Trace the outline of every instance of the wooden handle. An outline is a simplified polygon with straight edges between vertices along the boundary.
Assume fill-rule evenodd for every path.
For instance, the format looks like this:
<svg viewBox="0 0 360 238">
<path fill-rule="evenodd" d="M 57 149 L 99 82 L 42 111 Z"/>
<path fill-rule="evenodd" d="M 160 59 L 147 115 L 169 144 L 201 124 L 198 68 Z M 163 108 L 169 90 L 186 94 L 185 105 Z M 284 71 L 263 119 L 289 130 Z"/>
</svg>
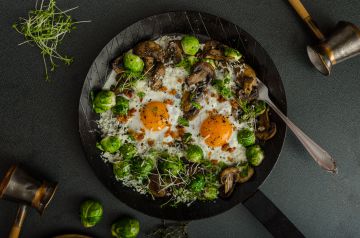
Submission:
<svg viewBox="0 0 360 238">
<path fill-rule="evenodd" d="M 303 5 L 300 0 L 288 0 L 291 5 L 297 13 L 308 26 L 310 29 L 318 39 L 322 41 L 325 40 L 325 37 L 316 24 L 312 19 L 310 15 Z"/>
<path fill-rule="evenodd" d="M 9 236 L 9 238 L 18 238 L 23 224 L 26 216 L 27 210 L 27 206 L 25 205 L 20 205 L 18 209 L 17 215 L 14 223 L 11 229 Z"/>
</svg>

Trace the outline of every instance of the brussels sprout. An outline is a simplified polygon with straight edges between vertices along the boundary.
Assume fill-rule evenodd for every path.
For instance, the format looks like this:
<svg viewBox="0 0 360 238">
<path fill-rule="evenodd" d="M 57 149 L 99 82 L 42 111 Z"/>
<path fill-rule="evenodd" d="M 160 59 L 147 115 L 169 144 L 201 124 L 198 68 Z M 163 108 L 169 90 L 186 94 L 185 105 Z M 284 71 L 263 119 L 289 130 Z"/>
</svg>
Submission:
<svg viewBox="0 0 360 238">
<path fill-rule="evenodd" d="M 163 159 L 160 161 L 160 165 L 159 165 L 161 172 L 170 174 L 175 176 L 179 174 L 184 168 L 183 161 L 182 163 L 181 159 L 176 156 L 172 155 L 165 155 Z"/>
<path fill-rule="evenodd" d="M 152 170 L 153 170 L 155 166 L 155 162 L 152 158 L 146 157 L 143 158 L 139 157 L 135 157 L 134 160 L 132 169 L 136 174 L 137 175 L 142 178 L 147 177 Z"/>
<path fill-rule="evenodd" d="M 101 150 L 107 152 L 111 153 L 115 153 L 119 149 L 121 145 L 121 141 L 118 137 L 114 136 L 108 136 L 104 138 L 99 142 L 98 142 L 96 146 Z"/>
<path fill-rule="evenodd" d="M 203 152 L 200 146 L 196 145 L 189 145 L 186 151 L 186 156 L 187 160 L 196 163 L 200 163 L 202 161 L 203 157 Z"/>
<path fill-rule="evenodd" d="M 116 97 L 116 103 L 114 107 L 112 108 L 112 112 L 116 115 L 126 115 L 128 113 L 129 107 L 129 100 L 121 96 L 117 96 L 119 97 Z"/>
<path fill-rule="evenodd" d="M 204 175 L 200 174 L 199 174 L 197 175 L 196 175 L 194 179 L 190 182 L 189 187 L 190 190 L 196 193 L 198 193 L 202 191 L 205 185 L 205 179 Z"/>
<path fill-rule="evenodd" d="M 97 113 L 102 113 L 112 108 L 116 103 L 116 97 L 114 92 L 105 90 L 98 93 L 97 93 L 93 101 L 93 110 Z"/>
<path fill-rule="evenodd" d="M 186 133 L 182 136 L 182 140 L 185 144 L 190 142 L 192 139 L 192 134 L 190 133 Z"/>
<path fill-rule="evenodd" d="M 131 165 L 129 161 L 127 160 L 122 160 L 113 164 L 113 172 L 117 180 L 118 179 L 122 179 L 130 175 L 131 167 Z"/>
<path fill-rule="evenodd" d="M 130 53 L 126 53 L 123 59 L 125 68 L 126 68 L 133 72 L 142 72 L 144 67 L 144 63 L 142 59 L 138 56 L 134 54 Z"/>
<path fill-rule="evenodd" d="M 103 214 L 103 208 L 101 204 L 97 201 L 93 200 L 86 200 L 81 204 L 80 209 L 80 216 L 82 225 L 87 228 L 95 226 L 95 225 L 101 221 Z"/>
<path fill-rule="evenodd" d="M 247 148 L 246 151 L 246 155 L 247 159 L 251 165 L 256 166 L 260 165 L 264 158 L 264 154 L 260 146 L 258 145 L 254 145 L 252 146 Z"/>
<path fill-rule="evenodd" d="M 195 55 L 198 51 L 200 47 L 200 45 L 199 41 L 196 37 L 188 35 L 186 37 L 185 35 L 181 41 L 182 48 L 185 54 L 190 55 Z"/>
<path fill-rule="evenodd" d="M 204 191 L 203 196 L 206 200 L 215 200 L 218 196 L 219 191 L 217 187 L 215 186 L 209 186 L 205 187 Z"/>
<path fill-rule="evenodd" d="M 209 63 L 214 69 L 216 69 L 216 65 L 214 60 L 212 59 L 205 58 L 201 60 L 204 62 L 205 62 Z"/>
<path fill-rule="evenodd" d="M 254 105 L 255 116 L 258 116 L 264 113 L 266 109 L 266 107 L 267 107 L 265 102 L 260 100 L 261 101 L 256 101 Z"/>
<path fill-rule="evenodd" d="M 245 129 L 240 130 L 237 135 L 237 139 L 239 143 L 240 144 L 246 147 L 254 144 L 256 139 L 254 131 L 248 128 L 243 128 Z"/>
<path fill-rule="evenodd" d="M 224 51 L 224 55 L 227 57 L 233 58 L 235 60 L 239 60 L 242 56 L 242 55 L 238 50 L 228 47 L 226 47 Z"/>
<path fill-rule="evenodd" d="M 122 219 L 121 219 L 112 224 L 111 229 L 111 233 L 113 237 L 120 238 L 134 238 L 138 235 L 140 228 L 140 224 L 138 220 L 131 218 L 124 218 Z"/>
<path fill-rule="evenodd" d="M 135 145 L 128 143 L 129 144 L 125 144 L 121 146 L 119 150 L 123 160 L 126 160 L 131 159 L 137 154 L 137 150 Z"/>
</svg>

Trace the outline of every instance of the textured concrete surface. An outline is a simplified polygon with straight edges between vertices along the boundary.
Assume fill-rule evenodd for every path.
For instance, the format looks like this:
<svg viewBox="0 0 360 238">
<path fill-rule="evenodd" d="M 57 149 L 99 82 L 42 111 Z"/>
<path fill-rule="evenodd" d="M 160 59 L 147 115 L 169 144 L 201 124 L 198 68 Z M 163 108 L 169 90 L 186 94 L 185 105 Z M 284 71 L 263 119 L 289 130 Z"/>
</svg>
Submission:
<svg viewBox="0 0 360 238">
<path fill-rule="evenodd" d="M 141 237 L 161 220 L 143 215 L 127 207 L 116 199 L 95 177 L 86 160 L 82 150 L 78 133 L 77 118 L 78 101 L 83 81 L 92 61 L 107 42 L 126 26 L 147 16 L 162 12 L 177 10 L 198 10 L 220 16 L 237 24 L 258 40 L 267 51 L 277 66 L 286 89 L 288 105 L 288 114 L 293 121 L 333 155 L 339 165 L 339 174 L 335 176 L 321 171 L 289 130 L 279 161 L 261 189 L 293 222 L 307 237 L 359 237 L 360 231 L 360 105 L 360 57 L 336 66 L 331 77 L 324 77 L 312 68 L 305 53 L 305 44 L 314 43 L 314 39 L 289 6 L 287 1 L 251 0 L 201 0 L 195 1 L 175 0 L 109 0 L 105 1 L 85 0 L 77 1 L 59 0 L 58 5 L 64 9 L 79 5 L 79 9 L 73 12 L 72 16 L 82 20 L 92 20 L 92 23 L 82 25 L 68 37 L 63 45 L 63 51 L 75 57 L 75 63 L 70 67 L 61 67 L 52 75 L 53 81 L 47 83 L 43 79 L 42 59 L 37 49 L 18 45 L 23 39 L 10 26 L 20 16 L 25 16 L 34 5 L 35 1 L 14 0 L 10 1 L 0 0 L 0 96 L 0 177 L 11 163 L 18 162 L 50 179 L 60 181 L 59 192 L 42 218 L 32 210 L 24 223 L 23 237 L 31 238 L 46 237 L 64 232 L 81 232 L 99 237 L 110 237 L 110 223 L 120 215 L 129 214 L 138 218 L 142 225 Z M 207 219 L 192 222 L 189 227 L 190 237 L 226 238 L 237 237 L 270 237 L 269 233 L 241 204 L 226 213 Z M 333 27 L 338 20 L 348 20 L 359 26 L 360 1 L 354 0 L 313 1 L 303 0 L 324 32 Z M 103 202 L 105 209 L 105 218 L 97 227 L 85 230 L 78 220 L 78 204 L 86 197 L 95 197 Z M 0 201 L 0 237 L 6 237 L 16 212 L 16 204 Z"/>
</svg>

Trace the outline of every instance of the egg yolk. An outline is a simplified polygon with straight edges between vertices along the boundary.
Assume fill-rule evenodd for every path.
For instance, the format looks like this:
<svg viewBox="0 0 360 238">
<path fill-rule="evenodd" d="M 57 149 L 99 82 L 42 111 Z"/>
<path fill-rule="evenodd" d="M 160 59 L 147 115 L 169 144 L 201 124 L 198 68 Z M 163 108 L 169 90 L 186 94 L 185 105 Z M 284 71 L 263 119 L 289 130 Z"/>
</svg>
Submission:
<svg viewBox="0 0 360 238">
<path fill-rule="evenodd" d="M 154 131 L 158 131 L 162 129 L 168 125 L 169 123 L 168 124 L 169 115 L 165 104 L 161 102 L 155 101 L 146 104 L 141 110 L 140 114 L 140 118 L 145 128 Z"/>
<path fill-rule="evenodd" d="M 227 143 L 231 136 L 233 131 L 232 126 L 232 125 L 228 119 L 224 116 L 216 114 L 217 115 L 212 115 L 205 119 L 201 125 L 200 130 L 200 135 L 205 139 L 205 143 L 209 146 L 211 147 L 215 147 L 222 146 Z"/>
</svg>

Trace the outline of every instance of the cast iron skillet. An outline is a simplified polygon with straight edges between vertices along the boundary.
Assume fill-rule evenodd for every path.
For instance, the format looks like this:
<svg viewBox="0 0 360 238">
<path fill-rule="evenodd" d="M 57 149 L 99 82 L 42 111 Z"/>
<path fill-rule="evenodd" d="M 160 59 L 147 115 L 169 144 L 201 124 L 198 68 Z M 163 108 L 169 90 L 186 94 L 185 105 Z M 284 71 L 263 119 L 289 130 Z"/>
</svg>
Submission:
<svg viewBox="0 0 360 238">
<path fill-rule="evenodd" d="M 122 31 L 105 46 L 93 63 L 88 73 L 82 89 L 79 108 L 79 128 L 83 146 L 89 162 L 98 177 L 112 193 L 129 206 L 151 216 L 167 219 L 180 220 L 200 219 L 216 215 L 230 209 L 242 201 L 274 235 L 284 233 L 294 232 L 300 234 L 281 212 L 257 189 L 270 173 L 276 162 L 283 145 L 286 128 L 285 124 L 273 113 L 271 119 L 276 122 L 278 131 L 275 137 L 262 145 L 264 149 L 266 158 L 260 166 L 255 168 L 255 174 L 250 181 L 237 187 L 233 194 L 227 199 L 219 199 L 215 202 L 195 202 L 189 207 L 185 205 L 174 208 L 169 206 L 159 207 L 165 201 L 161 199 L 152 200 L 150 196 L 141 195 L 129 188 L 123 186 L 115 180 L 112 171 L 112 165 L 103 163 L 95 146 L 99 135 L 95 121 L 99 118 L 92 110 L 89 96 L 91 91 L 102 88 L 111 69 L 110 64 L 113 59 L 134 46 L 138 42 L 149 39 L 153 39 L 166 34 L 193 34 L 204 40 L 211 38 L 238 49 L 242 52 L 246 60 L 255 70 L 258 76 L 269 88 L 272 99 L 281 110 L 286 114 L 286 98 L 283 86 L 278 71 L 269 56 L 256 40 L 236 25 L 219 17 L 203 13 L 186 11 L 181 12 L 171 12 L 148 17 L 133 24 Z"/>
</svg>

